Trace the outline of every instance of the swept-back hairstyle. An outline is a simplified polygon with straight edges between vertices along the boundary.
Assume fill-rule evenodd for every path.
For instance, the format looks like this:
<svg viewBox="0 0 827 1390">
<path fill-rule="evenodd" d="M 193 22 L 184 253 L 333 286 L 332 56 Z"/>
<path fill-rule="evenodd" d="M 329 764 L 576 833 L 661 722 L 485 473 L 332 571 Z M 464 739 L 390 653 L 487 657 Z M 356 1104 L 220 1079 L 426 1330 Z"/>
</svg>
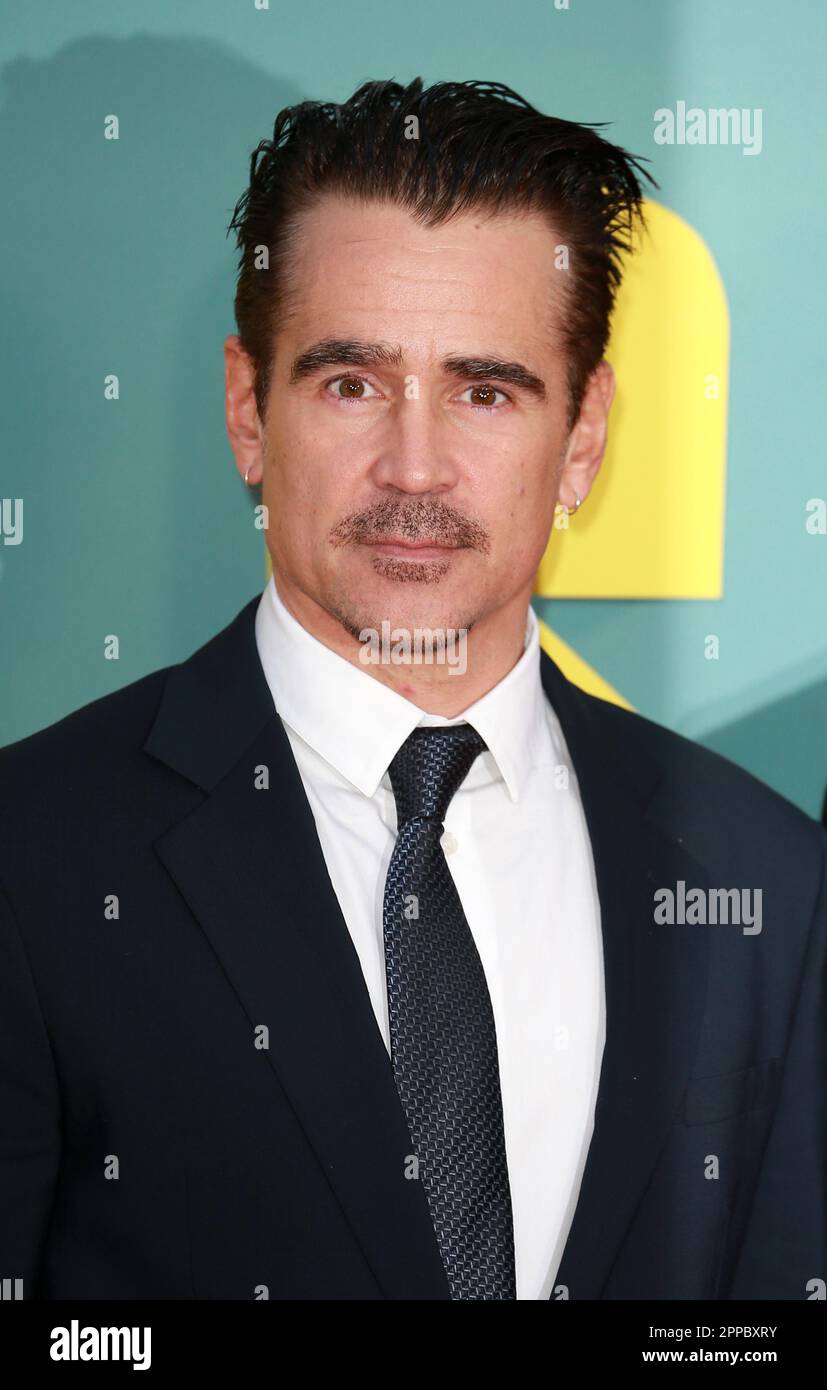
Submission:
<svg viewBox="0 0 827 1390">
<path fill-rule="evenodd" d="M 488 81 L 440 82 L 425 89 L 419 77 L 406 86 L 390 81 L 366 82 L 343 104 L 306 101 L 278 112 L 271 140 L 262 141 L 251 156 L 249 186 L 237 203 L 227 232 L 235 230 L 240 256 L 234 308 L 239 336 L 256 369 L 256 402 L 262 420 L 270 384 L 275 335 L 291 311 L 291 257 L 303 215 L 323 193 L 393 203 L 408 210 L 423 226 L 435 227 L 460 212 L 541 211 L 568 252 L 568 272 L 562 276 L 570 426 L 577 417 L 588 377 L 604 354 L 615 295 L 620 281 L 620 253 L 628 247 L 636 218 L 642 220 L 640 176 L 654 182 L 638 160 L 597 133 L 598 123 L 584 125 L 542 114 L 510 88 Z"/>
</svg>

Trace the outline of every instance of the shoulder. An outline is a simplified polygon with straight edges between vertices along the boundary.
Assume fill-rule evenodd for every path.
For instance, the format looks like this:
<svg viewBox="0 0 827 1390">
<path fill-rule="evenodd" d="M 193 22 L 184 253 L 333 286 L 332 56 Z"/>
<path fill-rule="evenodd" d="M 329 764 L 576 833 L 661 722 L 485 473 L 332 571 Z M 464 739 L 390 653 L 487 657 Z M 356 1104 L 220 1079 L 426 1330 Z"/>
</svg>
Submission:
<svg viewBox="0 0 827 1390">
<path fill-rule="evenodd" d="M 192 717 L 192 700 L 214 702 L 217 693 L 231 681 L 241 653 L 254 646 L 254 618 L 260 595 L 253 596 L 225 627 L 221 628 L 181 661 L 159 668 L 104 696 L 95 699 L 52 724 L 0 750 L 0 807 L 14 797 L 24 804 L 48 779 L 56 796 L 61 778 L 67 778 L 79 789 L 100 774 L 111 780 L 117 765 L 140 756 L 154 724 L 168 686 L 181 683 L 185 717 Z M 256 669 L 249 658 L 244 670 Z"/>
<path fill-rule="evenodd" d="M 140 751 L 154 720 L 168 676 L 175 666 L 168 666 L 148 674 L 111 693 L 90 702 L 43 729 L 0 749 L 0 804 L 5 816 L 12 819 L 41 798 L 64 801 L 71 796 L 78 800 L 86 793 L 93 794 L 97 783 L 104 777 L 110 782 Z"/>
<path fill-rule="evenodd" d="M 786 855 L 799 864 L 803 858 L 820 872 L 827 850 L 827 831 L 794 802 L 743 767 L 723 755 L 635 711 L 629 710 L 578 689 L 576 697 L 609 754 L 628 766 L 643 763 L 653 769 L 653 810 L 684 838 L 694 839 L 699 852 L 713 858 L 715 845 L 724 844 L 748 858 L 766 852 L 775 863 L 782 864 Z"/>
</svg>

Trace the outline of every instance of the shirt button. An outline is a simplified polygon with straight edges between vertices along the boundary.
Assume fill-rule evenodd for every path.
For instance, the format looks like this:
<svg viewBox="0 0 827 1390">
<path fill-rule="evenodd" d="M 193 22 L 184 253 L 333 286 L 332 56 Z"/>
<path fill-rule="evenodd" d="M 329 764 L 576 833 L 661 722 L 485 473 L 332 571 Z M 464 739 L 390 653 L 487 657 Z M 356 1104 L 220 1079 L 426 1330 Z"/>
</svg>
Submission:
<svg viewBox="0 0 827 1390">
<path fill-rule="evenodd" d="M 441 844 L 445 854 L 453 854 L 458 848 L 458 840 L 450 831 L 446 831 L 441 838 Z"/>
</svg>

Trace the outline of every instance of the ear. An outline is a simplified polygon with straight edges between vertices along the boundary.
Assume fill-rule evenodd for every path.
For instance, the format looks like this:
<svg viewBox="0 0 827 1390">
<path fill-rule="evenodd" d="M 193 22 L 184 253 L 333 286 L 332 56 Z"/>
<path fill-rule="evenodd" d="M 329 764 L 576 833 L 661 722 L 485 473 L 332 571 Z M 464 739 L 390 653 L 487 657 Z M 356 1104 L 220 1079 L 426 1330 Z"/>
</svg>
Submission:
<svg viewBox="0 0 827 1390">
<path fill-rule="evenodd" d="M 583 501 L 587 497 L 602 462 L 608 438 L 608 415 L 615 391 L 615 377 L 611 365 L 604 359 L 598 364 L 589 377 L 576 422 L 570 434 L 559 478 L 558 499 L 571 510 L 575 509 L 577 496 Z"/>
<path fill-rule="evenodd" d="M 263 432 L 255 398 L 255 372 L 253 363 L 237 335 L 229 335 L 224 344 L 225 382 L 225 414 L 228 437 L 240 475 L 253 487 L 262 481 L 263 474 Z"/>
</svg>

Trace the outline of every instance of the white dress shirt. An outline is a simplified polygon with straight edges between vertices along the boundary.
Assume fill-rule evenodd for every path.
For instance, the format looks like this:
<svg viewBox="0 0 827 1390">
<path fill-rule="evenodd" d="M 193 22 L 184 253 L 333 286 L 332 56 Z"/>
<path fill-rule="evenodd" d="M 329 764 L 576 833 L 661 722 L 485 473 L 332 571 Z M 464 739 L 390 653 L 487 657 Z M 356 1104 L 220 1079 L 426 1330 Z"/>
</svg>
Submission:
<svg viewBox="0 0 827 1390">
<path fill-rule="evenodd" d="M 538 622 L 529 605 L 523 656 L 502 680 L 455 719 L 431 715 L 313 637 L 286 609 L 271 578 L 258 606 L 255 629 L 258 653 L 312 810 L 325 863 L 362 968 L 377 1024 L 390 1052 L 383 941 L 383 889 L 396 834 L 395 800 L 386 769 L 415 726 L 469 722 L 487 743 L 448 807 L 442 846 L 486 975 L 496 1028 L 506 1149 L 513 1209 L 517 1299 L 548 1299 L 571 1225 L 591 1136 L 605 1032 L 605 999 L 600 909 L 589 837 L 576 780 L 559 723 L 541 684 Z"/>
</svg>

